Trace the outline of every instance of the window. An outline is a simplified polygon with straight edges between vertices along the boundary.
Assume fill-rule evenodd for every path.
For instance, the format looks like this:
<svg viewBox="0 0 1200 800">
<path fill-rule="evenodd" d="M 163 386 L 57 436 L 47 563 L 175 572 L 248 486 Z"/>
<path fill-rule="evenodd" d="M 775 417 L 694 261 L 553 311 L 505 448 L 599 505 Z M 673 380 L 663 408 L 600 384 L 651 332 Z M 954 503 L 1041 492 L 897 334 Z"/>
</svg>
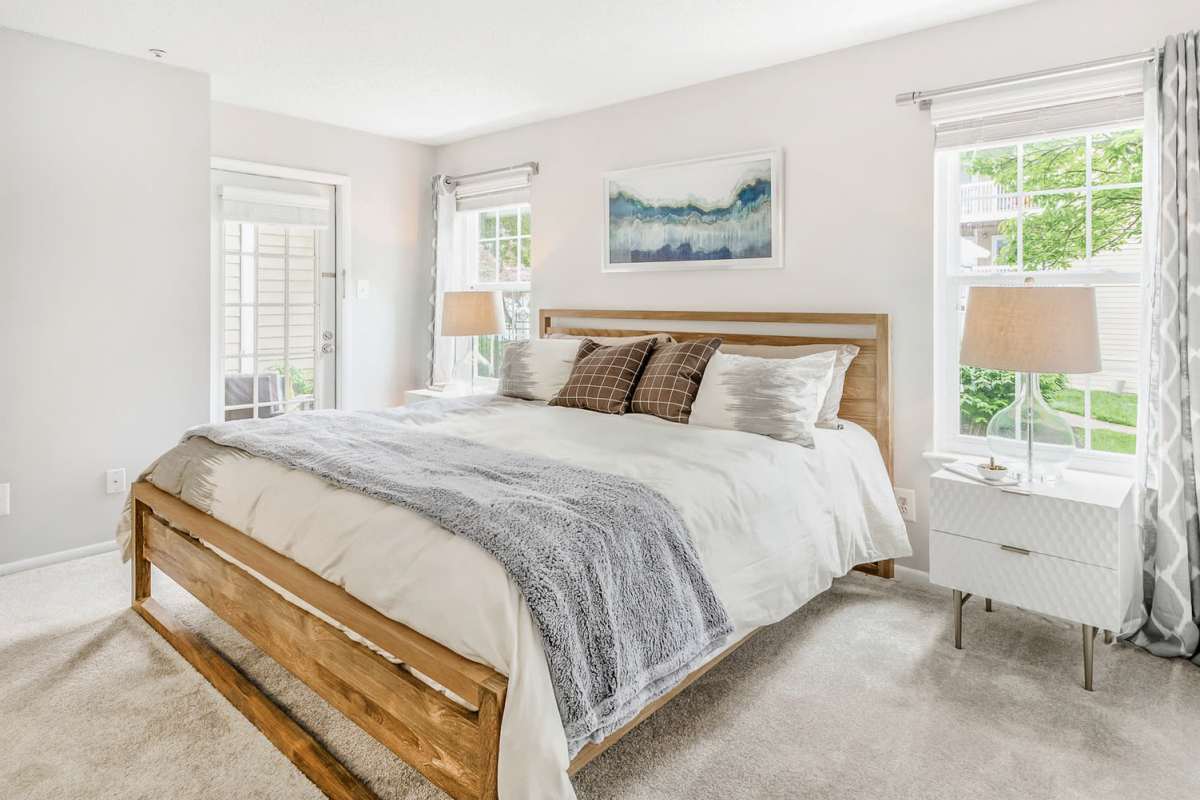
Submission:
<svg viewBox="0 0 1200 800">
<path fill-rule="evenodd" d="M 515 204 L 468 212 L 468 229 L 476 233 L 470 238 L 475 244 L 469 258 L 472 289 L 502 292 L 506 329 L 503 335 L 477 338 L 477 356 L 475 363 L 477 378 L 497 378 L 505 342 L 530 338 L 531 252 L 531 209 L 529 204 Z"/>
<path fill-rule="evenodd" d="M 277 225 L 261 225 L 226 221 L 223 229 L 225 420 L 269 417 L 295 410 L 307 410 L 316 407 L 319 313 L 315 259 L 318 247 L 316 230 Z"/>
<path fill-rule="evenodd" d="M 334 186 L 213 169 L 214 205 L 214 353 L 213 418 L 227 420 L 272 417 L 291 412 L 334 407 L 336 399 L 336 285 L 332 210 Z"/>
<path fill-rule="evenodd" d="M 938 338 L 944 348 L 939 356 L 938 446 L 955 451 L 986 451 L 983 435 L 990 416 L 1013 400 L 1016 384 L 1013 373 L 962 366 L 957 357 L 968 293 L 971 286 L 1018 284 L 1032 276 L 1038 285 L 1088 285 L 1096 288 L 1103 372 L 1089 375 L 1041 375 L 1041 386 L 1048 403 L 1066 416 L 1091 465 L 1127 468 L 1136 447 L 1139 317 L 1143 252 L 1143 131 L 1140 122 L 1125 122 L 1062 133 L 943 149 L 937 152 L 940 310 Z"/>
</svg>

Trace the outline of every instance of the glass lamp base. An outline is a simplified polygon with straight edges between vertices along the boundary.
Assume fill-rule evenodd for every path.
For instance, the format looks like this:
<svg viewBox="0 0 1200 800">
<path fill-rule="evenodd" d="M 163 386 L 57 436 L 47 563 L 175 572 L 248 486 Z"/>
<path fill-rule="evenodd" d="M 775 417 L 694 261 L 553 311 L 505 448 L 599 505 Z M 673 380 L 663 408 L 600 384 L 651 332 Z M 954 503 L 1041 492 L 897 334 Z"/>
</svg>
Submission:
<svg viewBox="0 0 1200 800">
<path fill-rule="evenodd" d="M 1014 402 L 997 413 L 988 424 L 986 433 L 989 449 L 995 459 L 1009 468 L 1010 472 L 1026 483 L 1053 482 L 1060 477 L 1074 456 L 1076 448 L 1074 434 L 1068 421 L 1048 406 L 1042 395 L 1036 373 L 1024 373 L 1019 376 L 1019 385 Z"/>
</svg>

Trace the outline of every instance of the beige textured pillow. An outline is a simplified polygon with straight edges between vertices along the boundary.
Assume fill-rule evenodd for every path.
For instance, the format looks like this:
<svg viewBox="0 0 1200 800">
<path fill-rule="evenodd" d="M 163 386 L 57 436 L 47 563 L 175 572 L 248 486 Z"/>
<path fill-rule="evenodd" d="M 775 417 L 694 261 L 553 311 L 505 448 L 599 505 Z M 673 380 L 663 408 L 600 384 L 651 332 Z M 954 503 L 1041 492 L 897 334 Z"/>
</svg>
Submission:
<svg viewBox="0 0 1200 800">
<path fill-rule="evenodd" d="M 822 344 L 785 346 L 767 345 L 743 345 L 726 343 L 721 345 L 720 352 L 728 354 L 773 359 L 788 359 L 804 357 L 833 350 L 837 353 L 831 383 L 824 397 L 816 423 L 819 428 L 836 428 L 838 424 L 838 414 L 844 389 L 846 372 L 861 349 L 857 346 L 846 344 L 834 345 Z"/>
</svg>

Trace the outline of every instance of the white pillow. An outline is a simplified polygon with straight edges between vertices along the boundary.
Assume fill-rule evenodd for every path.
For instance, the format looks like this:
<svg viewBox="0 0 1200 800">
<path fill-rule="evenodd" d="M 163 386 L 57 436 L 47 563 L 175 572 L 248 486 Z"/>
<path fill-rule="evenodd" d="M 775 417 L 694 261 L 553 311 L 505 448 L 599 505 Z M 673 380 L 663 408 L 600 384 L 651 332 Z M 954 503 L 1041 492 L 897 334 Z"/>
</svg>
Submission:
<svg viewBox="0 0 1200 800">
<path fill-rule="evenodd" d="M 858 346 L 849 344 L 831 345 L 751 345 L 723 344 L 720 350 L 729 354 L 770 358 L 795 358 L 831 350 L 837 353 L 831 384 L 824 398 L 816 425 L 825 428 L 835 428 L 839 427 L 838 414 L 844 389 L 846 373 L 852 362 L 861 350 Z"/>
<path fill-rule="evenodd" d="M 522 399 L 547 401 L 556 395 L 570 376 L 580 341 L 575 339 L 554 339 L 540 338 L 506 343 L 499 373 L 498 394 Z"/>
<path fill-rule="evenodd" d="M 786 359 L 768 359 L 717 352 L 709 361 L 692 408 L 689 424 L 761 434 L 808 447 L 814 447 L 813 429 L 832 379 L 837 353 L 833 349 L 809 356 Z"/>
</svg>

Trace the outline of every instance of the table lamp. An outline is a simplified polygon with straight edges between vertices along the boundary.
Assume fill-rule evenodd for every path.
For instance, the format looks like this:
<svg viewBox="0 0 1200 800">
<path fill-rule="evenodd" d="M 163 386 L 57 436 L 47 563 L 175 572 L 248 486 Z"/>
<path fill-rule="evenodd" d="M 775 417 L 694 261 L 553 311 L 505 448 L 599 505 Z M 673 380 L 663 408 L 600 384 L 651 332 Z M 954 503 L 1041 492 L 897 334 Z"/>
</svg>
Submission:
<svg viewBox="0 0 1200 800">
<path fill-rule="evenodd" d="M 1075 453 L 1075 440 L 1070 423 L 1050 407 L 1041 394 L 1038 373 L 1093 373 L 1101 370 L 1094 288 L 1086 287 L 1025 287 L 970 287 L 959 359 L 961 364 L 999 370 L 1010 370 L 1022 374 L 1013 402 L 990 419 L 986 433 L 990 451 L 997 460 L 1024 469 L 1023 482 L 1054 482 L 1061 474 Z"/>
<path fill-rule="evenodd" d="M 441 335 L 449 337 L 471 337 L 471 393 L 475 393 L 475 361 L 477 353 L 475 336 L 501 334 L 505 332 L 501 293 L 497 291 L 448 291 L 443 293 L 443 302 L 441 324 Z"/>
</svg>

